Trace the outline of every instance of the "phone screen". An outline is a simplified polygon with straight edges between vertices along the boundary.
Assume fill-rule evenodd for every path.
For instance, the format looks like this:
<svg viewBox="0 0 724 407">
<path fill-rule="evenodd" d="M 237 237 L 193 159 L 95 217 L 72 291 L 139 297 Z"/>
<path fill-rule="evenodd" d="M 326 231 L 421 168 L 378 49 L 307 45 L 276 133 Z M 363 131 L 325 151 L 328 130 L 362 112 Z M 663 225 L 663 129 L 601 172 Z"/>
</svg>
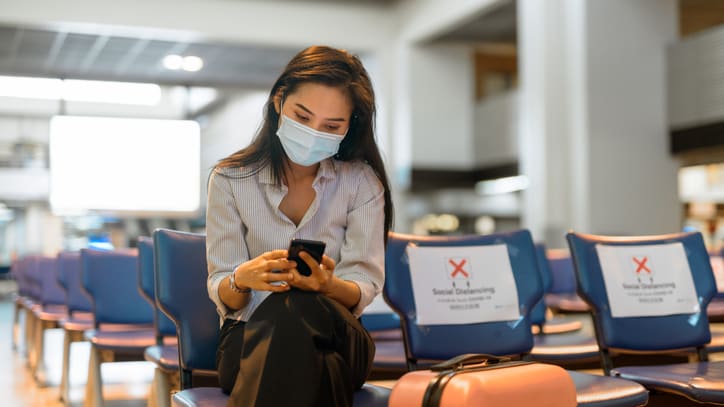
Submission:
<svg viewBox="0 0 724 407">
<path fill-rule="evenodd" d="M 299 273 L 305 276 L 309 276 L 311 274 L 311 270 L 307 264 L 299 255 L 300 251 L 304 251 L 311 255 L 317 262 L 321 262 L 326 246 L 324 242 L 315 240 L 299 239 L 292 239 L 288 252 L 288 259 L 297 262 L 297 269 Z"/>
</svg>

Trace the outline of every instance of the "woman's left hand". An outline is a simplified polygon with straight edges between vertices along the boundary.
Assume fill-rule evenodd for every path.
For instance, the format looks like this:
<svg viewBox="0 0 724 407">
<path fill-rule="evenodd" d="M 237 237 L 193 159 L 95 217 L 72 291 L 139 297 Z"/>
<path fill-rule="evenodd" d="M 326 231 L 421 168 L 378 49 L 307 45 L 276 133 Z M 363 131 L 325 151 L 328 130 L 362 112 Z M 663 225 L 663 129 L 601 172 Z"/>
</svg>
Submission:
<svg viewBox="0 0 724 407">
<path fill-rule="evenodd" d="M 317 263 L 316 260 L 307 253 L 303 251 L 298 255 L 309 267 L 312 273 L 308 276 L 304 276 L 300 274 L 296 268 L 289 270 L 294 276 L 289 282 L 292 286 L 303 290 L 310 291 L 320 292 L 324 294 L 330 294 L 335 278 L 333 274 L 335 269 L 336 263 L 333 259 L 324 254 L 321 263 Z"/>
</svg>

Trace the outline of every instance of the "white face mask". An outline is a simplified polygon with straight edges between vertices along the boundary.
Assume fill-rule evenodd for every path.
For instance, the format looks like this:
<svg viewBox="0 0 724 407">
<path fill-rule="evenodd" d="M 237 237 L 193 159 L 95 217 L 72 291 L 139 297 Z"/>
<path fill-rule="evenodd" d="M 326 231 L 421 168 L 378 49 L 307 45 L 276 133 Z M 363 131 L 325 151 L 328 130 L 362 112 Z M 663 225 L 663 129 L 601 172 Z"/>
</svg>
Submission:
<svg viewBox="0 0 724 407">
<path fill-rule="evenodd" d="M 281 115 L 281 124 L 276 133 L 289 159 L 298 165 L 309 166 L 316 164 L 325 159 L 333 156 L 338 152 L 339 146 L 345 135 L 340 135 L 318 131 L 293 120 L 285 115 Z"/>
</svg>

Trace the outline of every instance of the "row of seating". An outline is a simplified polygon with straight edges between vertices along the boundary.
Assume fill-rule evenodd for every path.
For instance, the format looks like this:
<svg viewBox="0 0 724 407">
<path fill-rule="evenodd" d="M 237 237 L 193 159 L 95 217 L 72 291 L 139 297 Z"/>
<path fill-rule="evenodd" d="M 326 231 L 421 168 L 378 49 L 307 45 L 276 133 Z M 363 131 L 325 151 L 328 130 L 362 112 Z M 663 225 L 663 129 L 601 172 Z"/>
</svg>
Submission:
<svg viewBox="0 0 724 407">
<path fill-rule="evenodd" d="M 55 320 L 65 328 L 66 342 L 79 339 L 78 332 L 84 332 L 92 347 L 86 398 L 90 405 L 102 405 L 102 382 L 99 365 L 112 354 L 116 360 L 142 357 L 156 364 L 151 403 L 161 406 L 169 405 L 169 393 L 174 392 L 171 403 L 176 406 L 225 405 L 227 397 L 216 386 L 198 387 L 215 381 L 215 353 L 218 343 L 218 316 L 206 292 L 205 239 L 203 235 L 160 229 L 150 238 L 139 239 L 138 251 L 102 251 L 84 249 L 79 253 L 60 253 L 56 267 L 62 284 L 42 291 L 44 278 L 37 279 L 42 270 L 52 270 L 51 261 L 30 257 L 21 260 L 12 269 L 19 286 L 15 321 L 20 310 L 29 311 L 26 326 L 30 363 L 36 373 L 40 371 L 43 326 L 37 308 L 54 309 L 65 316 Z M 518 231 L 484 236 L 448 237 L 425 237 L 391 233 L 387 246 L 384 298 L 401 320 L 401 337 L 377 335 L 378 353 L 384 354 L 385 345 L 398 343 L 404 351 L 403 359 L 406 369 L 414 369 L 433 361 L 451 358 L 463 353 L 486 353 L 556 363 L 556 357 L 535 351 L 540 347 L 538 338 L 558 338 L 546 331 L 546 326 L 555 327 L 558 321 L 547 319 L 543 293 L 552 284 L 546 273 L 545 248 L 535 246 L 529 232 Z M 421 246 L 466 246 L 505 245 L 508 251 L 517 289 L 521 319 L 514 322 L 492 322 L 457 325 L 419 325 L 417 319 L 406 248 L 412 243 Z M 711 402 L 720 400 L 717 393 L 698 384 L 688 391 L 665 388 L 629 374 L 629 380 L 569 371 L 576 384 L 579 406 L 633 406 L 646 404 L 650 390 L 657 395 L 672 393 Z M 600 356 L 607 374 L 626 376 L 626 370 L 613 370 L 611 356 L 620 352 L 618 341 L 611 344 L 602 336 L 620 317 L 602 324 L 598 319 L 608 306 L 599 293 L 592 297 L 584 296 L 586 303 L 594 308 L 596 338 L 592 338 L 594 356 Z M 701 295 L 702 312 L 687 316 L 691 326 L 696 319 L 699 336 L 695 341 L 679 339 L 676 347 L 661 341 L 655 349 L 636 349 L 642 351 L 694 348 L 699 358 L 706 359 L 708 323 L 704 324 L 699 319 L 706 321 L 706 306 L 713 295 Z M 355 394 L 355 405 L 385 405 L 390 390 L 369 384 Z M 681 241 L 695 246 L 690 255 L 700 274 L 712 273 L 700 259 L 709 260 L 705 248 L 703 256 L 691 235 L 676 235 L 660 240 L 648 239 L 646 243 Z M 586 282 L 586 271 L 595 261 L 589 247 L 584 255 L 573 250 L 577 280 Z M 387 319 L 370 316 L 363 317 L 368 327 L 379 326 L 387 335 L 393 327 Z M 67 373 L 64 369 L 64 384 L 60 385 L 62 396 L 67 403 Z M 659 332 L 666 332 L 668 320 L 662 319 L 656 326 Z M 74 258 L 78 265 L 75 281 L 69 271 Z M 574 331 L 581 328 L 564 321 L 569 326 L 561 331 Z M 59 287 L 66 289 L 63 301 L 58 301 Z M 676 325 L 675 336 L 687 333 Z M 702 293 L 712 291 L 705 280 Z M 700 365 L 690 364 L 689 369 L 701 369 Z M 68 346 L 64 353 L 64 363 L 70 351 Z M 625 244 L 634 244 L 639 241 L 628 239 Z M 541 335 L 533 335 L 536 324 Z M 553 345 L 571 346 L 552 341 Z"/>
</svg>

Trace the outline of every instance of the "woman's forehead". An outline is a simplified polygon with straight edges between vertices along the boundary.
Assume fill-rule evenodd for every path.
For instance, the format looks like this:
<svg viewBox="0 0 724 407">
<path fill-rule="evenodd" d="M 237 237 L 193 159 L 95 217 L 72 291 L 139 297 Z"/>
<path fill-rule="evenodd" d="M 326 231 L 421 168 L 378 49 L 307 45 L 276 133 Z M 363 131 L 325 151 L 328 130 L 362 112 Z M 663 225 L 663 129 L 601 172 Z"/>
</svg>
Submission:
<svg viewBox="0 0 724 407">
<path fill-rule="evenodd" d="M 315 83 L 305 83 L 297 87 L 293 93 L 289 94 L 285 101 L 285 105 L 291 104 L 296 105 L 300 104 L 312 113 L 316 115 L 320 114 L 324 116 L 337 116 L 341 115 L 346 116 L 350 115 L 353 107 L 351 98 L 348 92 L 343 87 L 337 86 L 332 86 Z"/>
</svg>

